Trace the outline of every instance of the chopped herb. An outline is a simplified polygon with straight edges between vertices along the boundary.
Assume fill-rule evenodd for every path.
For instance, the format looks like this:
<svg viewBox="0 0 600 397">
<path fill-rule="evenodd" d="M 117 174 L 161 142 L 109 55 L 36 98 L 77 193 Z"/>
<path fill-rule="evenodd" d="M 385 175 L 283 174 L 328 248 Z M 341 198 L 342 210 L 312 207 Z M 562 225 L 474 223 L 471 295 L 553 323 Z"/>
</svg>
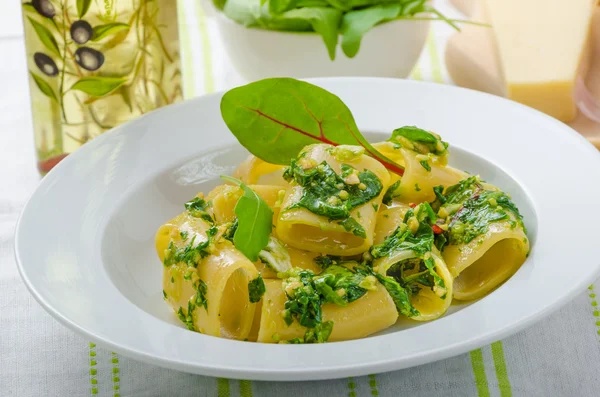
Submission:
<svg viewBox="0 0 600 397">
<path fill-rule="evenodd" d="M 383 198 L 383 203 L 387 205 L 391 205 L 393 199 L 399 196 L 398 190 L 399 186 L 400 188 L 401 180 L 398 180 L 388 188 Z"/>
<path fill-rule="evenodd" d="M 195 301 L 195 305 L 200 307 L 200 306 L 205 308 L 206 311 L 207 309 L 208 301 L 206 296 L 207 292 L 207 286 L 205 282 L 203 280 L 199 279 L 196 283 L 195 288 L 196 292 Z"/>
<path fill-rule="evenodd" d="M 251 303 L 258 303 L 266 291 L 266 287 L 260 273 L 256 279 L 252 280 L 248 283 L 249 299 Z"/>
<path fill-rule="evenodd" d="M 408 293 L 394 278 L 376 273 L 372 273 L 377 279 L 386 289 L 392 298 L 399 314 L 409 317 L 417 316 L 420 314 L 417 309 L 413 307 L 410 301 Z"/>
<path fill-rule="evenodd" d="M 236 217 L 233 222 L 230 222 L 227 226 L 225 231 L 223 234 L 223 238 L 227 239 L 233 243 L 233 239 L 236 231 L 238 227 L 238 220 Z"/>
<path fill-rule="evenodd" d="M 384 186 L 374 173 L 368 170 L 357 172 L 356 169 L 346 164 L 341 164 L 342 176 L 336 174 L 329 164 L 323 162 L 317 166 L 306 170 L 301 167 L 295 158 L 284 172 L 284 178 L 288 181 L 294 181 L 303 187 L 303 193 L 297 203 L 293 204 L 290 208 L 302 207 L 307 209 L 311 212 L 326 217 L 330 220 L 337 220 L 348 231 L 359 237 L 367 238 L 363 227 L 349 214 L 353 209 L 371 200 L 379 195 Z M 344 181 L 343 176 L 349 177 L 356 172 L 359 183 L 349 184 Z M 340 194 L 343 190 L 348 193 L 347 199 L 343 200 L 339 199 Z"/>
<path fill-rule="evenodd" d="M 431 171 L 431 168 L 427 160 L 422 160 L 418 163 L 422 164 L 420 165 L 429 172 Z"/>
<path fill-rule="evenodd" d="M 372 206 L 375 211 L 378 211 L 379 207 L 379 205 L 375 203 L 373 203 Z"/>
<path fill-rule="evenodd" d="M 218 228 L 215 226 L 213 226 L 208 229 L 207 229 L 206 233 L 208 237 L 212 237 L 216 235 L 218 231 Z"/>
<path fill-rule="evenodd" d="M 186 280 L 191 280 L 192 276 L 192 271 L 189 271 L 182 277 Z"/>
<path fill-rule="evenodd" d="M 195 308 L 191 302 L 188 302 L 188 313 L 186 314 L 185 315 L 181 306 L 176 313 L 179 319 L 186 325 L 187 329 L 194 331 L 195 331 L 195 326 L 194 328 L 192 313 Z"/>
<path fill-rule="evenodd" d="M 295 338 L 285 342 L 291 344 L 314 343 L 323 343 L 327 342 L 331 334 L 333 329 L 334 324 L 333 320 L 318 324 L 315 328 L 307 329 L 303 338 Z"/>
<path fill-rule="evenodd" d="M 164 289 L 162 290 L 163 294 L 163 298 L 166 299 L 167 299 L 167 294 Z"/>
<path fill-rule="evenodd" d="M 341 257 L 337 256 L 323 255 L 319 255 L 321 256 L 318 256 L 313 259 L 315 263 L 321 267 L 321 269 L 325 270 L 331 266 L 333 265 L 337 265 L 341 262 Z"/>
<path fill-rule="evenodd" d="M 184 248 L 177 248 L 172 240 L 165 251 L 165 256 L 163 262 L 165 266 L 170 266 L 177 263 L 184 263 L 190 266 L 197 267 L 201 259 L 209 255 L 208 247 L 210 243 L 209 239 L 194 246 L 194 242 L 196 237 L 195 235 L 190 242 Z"/>
<path fill-rule="evenodd" d="M 172 284 L 173 283 L 175 282 L 173 275 L 170 280 Z"/>
<path fill-rule="evenodd" d="M 183 241 L 187 240 L 188 236 L 188 232 L 186 231 L 181 231 L 180 234 L 180 236 Z"/>
<path fill-rule="evenodd" d="M 419 192 L 420 190 L 421 192 L 421 189 L 418 185 L 418 183 L 415 183 L 415 191 Z"/>
<path fill-rule="evenodd" d="M 204 199 L 199 197 L 195 197 L 195 198 L 185 204 L 185 208 L 190 214 L 192 216 L 196 218 L 200 218 L 213 225 L 214 220 L 210 214 L 205 210 L 210 206 Z"/>
</svg>

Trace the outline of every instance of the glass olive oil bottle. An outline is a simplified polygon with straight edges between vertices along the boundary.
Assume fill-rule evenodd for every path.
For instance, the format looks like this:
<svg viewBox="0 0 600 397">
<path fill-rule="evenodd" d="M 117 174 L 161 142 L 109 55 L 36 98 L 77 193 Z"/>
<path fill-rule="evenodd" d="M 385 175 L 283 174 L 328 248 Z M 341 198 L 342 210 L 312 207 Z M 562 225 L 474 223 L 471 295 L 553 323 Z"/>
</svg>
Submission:
<svg viewBox="0 0 600 397">
<path fill-rule="evenodd" d="M 43 175 L 63 158 L 89 140 L 122 123 L 147 112 L 182 99 L 182 88 L 176 0 L 33 0 L 22 3 L 25 32 L 27 64 L 29 71 L 33 123 L 39 170 Z"/>
</svg>

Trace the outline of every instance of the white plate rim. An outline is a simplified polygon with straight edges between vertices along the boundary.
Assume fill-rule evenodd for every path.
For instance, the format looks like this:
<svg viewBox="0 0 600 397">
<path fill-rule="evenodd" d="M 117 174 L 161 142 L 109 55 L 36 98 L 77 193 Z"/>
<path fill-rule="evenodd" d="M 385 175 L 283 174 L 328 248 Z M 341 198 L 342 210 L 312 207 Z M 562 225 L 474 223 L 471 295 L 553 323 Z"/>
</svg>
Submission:
<svg viewBox="0 0 600 397">
<path fill-rule="evenodd" d="M 22 221 L 32 202 L 38 198 L 35 192 L 23 209 L 17 223 L 15 237 L 15 256 L 20 274 L 30 292 L 45 310 L 67 327 L 116 352 L 147 362 L 179 370 L 213 376 L 220 376 L 261 380 L 307 380 L 326 379 L 362 375 L 374 372 L 382 372 L 409 367 L 453 356 L 484 345 L 519 331 L 537 321 L 566 304 L 600 275 L 600 267 L 580 278 L 578 284 L 570 286 L 567 293 L 562 293 L 560 302 L 555 302 L 513 324 L 508 325 L 459 343 L 448 345 L 441 351 L 432 351 L 399 358 L 350 364 L 331 365 L 325 369 L 281 369 L 271 368 L 267 369 L 212 365 L 207 363 L 184 362 L 177 359 L 160 357 L 104 338 L 92 331 L 81 327 L 50 304 L 32 282 L 21 257 L 21 247 Z M 395 79 L 367 78 L 320 78 L 307 80 L 320 85 L 336 84 L 375 83 L 418 85 L 430 87 L 435 86 L 442 90 L 450 90 L 472 92 L 481 97 L 486 97 L 520 109 L 535 115 L 541 121 L 555 125 L 573 138 L 573 142 L 580 141 L 581 150 L 597 155 L 596 149 L 575 131 L 551 117 L 512 101 L 475 91 L 425 82 L 418 82 Z M 86 149 L 82 148 L 65 159 L 43 179 L 36 192 L 49 183 L 81 156 L 86 155 Z M 176 107 L 183 107 L 210 101 L 222 95 L 222 91 L 157 110 L 147 115 L 170 111 Z M 146 116 L 126 123 L 95 139 L 88 145 L 98 145 L 110 136 L 128 128 Z M 316 348 L 329 350 L 338 343 L 324 346 L 301 346 L 308 352 L 314 352 Z M 351 349 L 358 344 L 362 344 L 370 339 L 344 342 L 344 347 Z M 297 346 L 277 346 L 281 350 L 297 349 Z M 223 341 L 230 343 L 243 343 L 241 342 Z"/>
</svg>

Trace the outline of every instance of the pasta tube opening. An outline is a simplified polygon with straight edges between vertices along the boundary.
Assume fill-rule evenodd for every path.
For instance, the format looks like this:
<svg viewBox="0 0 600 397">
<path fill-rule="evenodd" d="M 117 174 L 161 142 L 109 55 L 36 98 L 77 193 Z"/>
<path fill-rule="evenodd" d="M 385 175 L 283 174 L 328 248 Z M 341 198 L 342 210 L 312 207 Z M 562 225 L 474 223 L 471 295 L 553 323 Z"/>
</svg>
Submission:
<svg viewBox="0 0 600 397">
<path fill-rule="evenodd" d="M 221 299 L 219 316 L 220 320 L 220 332 L 222 337 L 233 339 L 243 339 L 247 337 L 250 331 L 249 329 L 252 325 L 254 315 L 254 311 L 250 310 L 246 310 L 251 304 L 249 300 L 249 294 L 248 283 L 252 280 L 252 276 L 244 268 L 239 268 L 231 274 L 226 283 Z"/>
<path fill-rule="evenodd" d="M 454 281 L 454 297 L 459 300 L 470 300 L 479 298 L 487 294 L 514 274 L 525 260 L 526 251 L 523 250 L 523 242 L 515 238 L 506 238 L 496 243 L 479 258 L 465 269 L 459 275 Z"/>
</svg>

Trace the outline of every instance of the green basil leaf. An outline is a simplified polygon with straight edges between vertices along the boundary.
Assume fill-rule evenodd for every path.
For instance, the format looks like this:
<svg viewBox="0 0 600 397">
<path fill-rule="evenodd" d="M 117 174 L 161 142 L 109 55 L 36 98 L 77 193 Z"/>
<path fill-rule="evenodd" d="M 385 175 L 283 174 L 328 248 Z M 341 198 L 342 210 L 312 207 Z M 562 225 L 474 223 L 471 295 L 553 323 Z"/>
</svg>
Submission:
<svg viewBox="0 0 600 397">
<path fill-rule="evenodd" d="M 92 0 L 77 0 L 76 4 L 77 6 L 77 10 L 79 18 L 80 18 L 84 17 L 88 10 L 89 10 Z"/>
<path fill-rule="evenodd" d="M 240 186 L 244 192 L 243 196 L 239 199 L 234 210 L 238 221 L 238 225 L 233 238 L 233 242 L 236 248 L 253 262 L 257 260 L 260 252 L 267 246 L 272 229 L 272 224 L 273 212 L 266 202 L 251 189 L 240 181 L 234 178 L 227 176 L 221 176 L 222 179 Z"/>
<path fill-rule="evenodd" d="M 32 72 L 30 72 L 30 74 L 34 80 L 37 86 L 43 94 L 52 99 L 56 101 L 58 101 L 58 100 L 54 91 L 48 83 L 41 77 Z"/>
<path fill-rule="evenodd" d="M 401 8 L 400 4 L 386 4 L 348 12 L 343 16 L 341 28 L 342 39 L 341 46 L 344 53 L 347 57 L 352 58 L 358 53 L 363 36 L 376 25 L 382 22 L 391 20 L 396 18 L 400 12 Z"/>
<path fill-rule="evenodd" d="M 44 26 L 30 17 L 27 17 L 30 22 L 35 30 L 36 34 L 44 46 L 50 51 L 54 54 L 60 57 L 61 56 L 59 48 L 57 42 L 50 31 Z"/>
<path fill-rule="evenodd" d="M 269 163 L 286 165 L 306 146 L 313 143 L 360 145 L 366 149 L 366 153 L 378 160 L 389 170 L 402 176 L 405 169 L 380 153 L 369 143 L 359 131 L 352 114 L 339 97 L 315 85 L 290 78 L 272 78 L 251 83 L 226 92 L 222 98 L 220 106 L 222 117 L 228 127 L 242 145 L 256 156 Z"/>
<path fill-rule="evenodd" d="M 123 23 L 111 23 L 109 24 L 94 26 L 93 30 L 93 34 L 91 40 L 94 41 L 99 41 L 108 36 L 113 35 L 123 30 L 127 30 L 131 27 L 127 24 Z"/>
<path fill-rule="evenodd" d="M 78 90 L 95 97 L 103 97 L 113 92 L 123 85 L 126 81 L 126 78 L 104 77 L 97 76 L 99 77 L 83 77 L 70 88 L 72 90 Z"/>
</svg>

